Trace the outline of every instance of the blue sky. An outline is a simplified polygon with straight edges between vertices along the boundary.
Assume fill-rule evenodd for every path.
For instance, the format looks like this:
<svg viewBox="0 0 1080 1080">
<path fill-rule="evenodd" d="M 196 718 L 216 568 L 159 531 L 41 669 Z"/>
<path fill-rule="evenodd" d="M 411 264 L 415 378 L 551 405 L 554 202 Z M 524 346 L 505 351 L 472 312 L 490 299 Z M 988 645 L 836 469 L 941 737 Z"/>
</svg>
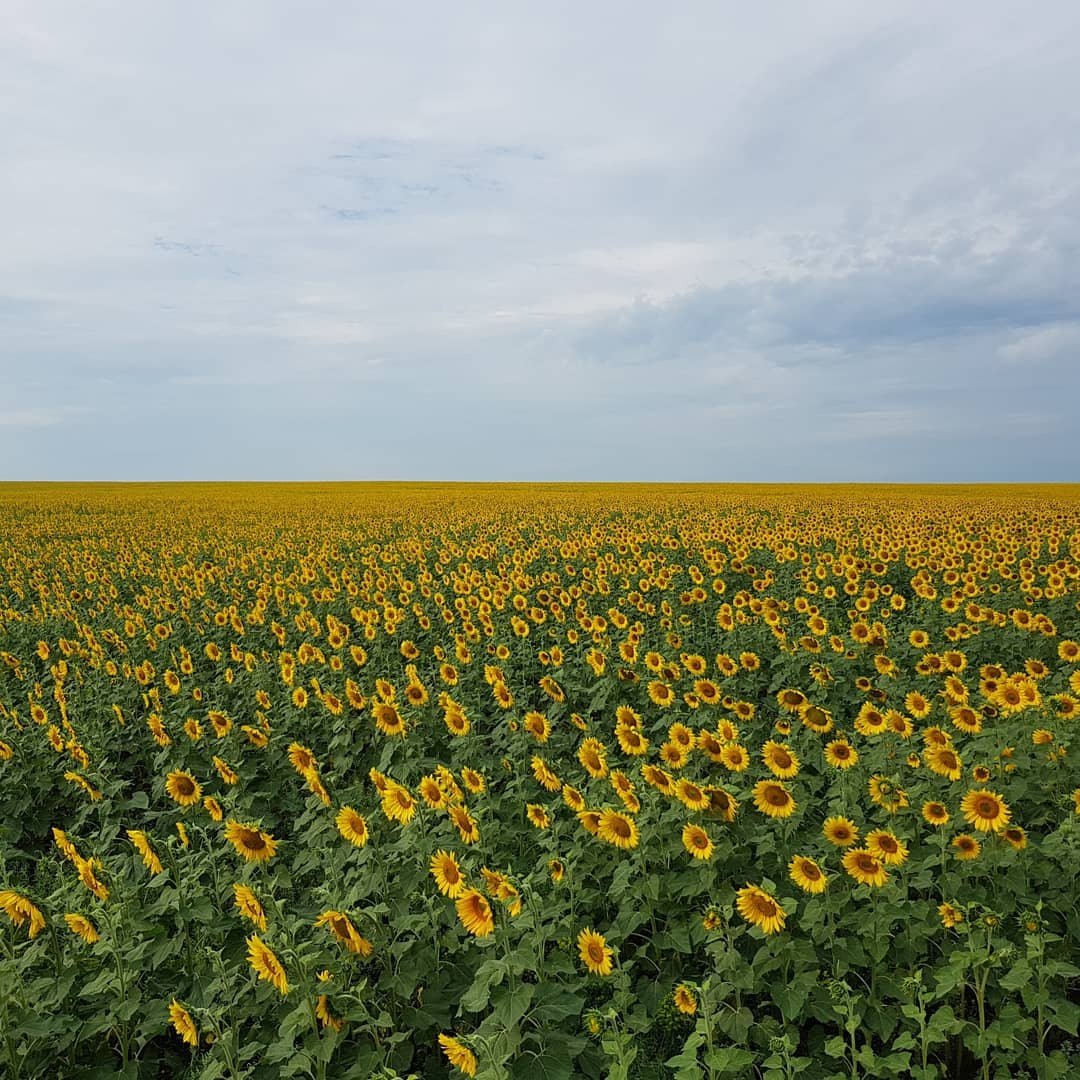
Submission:
<svg viewBox="0 0 1080 1080">
<path fill-rule="evenodd" d="M 0 64 L 0 477 L 11 479 L 195 479 L 1080 480 L 1080 5 L 1073 3 L 562 3 L 358 4 L 235 0 L 214 6 L 5 0 Z"/>
</svg>

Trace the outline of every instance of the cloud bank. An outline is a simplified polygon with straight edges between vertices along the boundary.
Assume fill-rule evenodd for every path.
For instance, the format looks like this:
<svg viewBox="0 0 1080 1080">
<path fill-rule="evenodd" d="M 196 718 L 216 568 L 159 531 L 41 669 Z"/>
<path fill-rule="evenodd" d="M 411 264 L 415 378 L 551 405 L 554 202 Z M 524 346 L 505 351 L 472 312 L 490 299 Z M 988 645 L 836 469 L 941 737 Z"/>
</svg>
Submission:
<svg viewBox="0 0 1080 1080">
<path fill-rule="evenodd" d="M 1054 0 L 1027 11 L 1006 3 L 861 5 L 842 1 L 759 13 L 739 4 L 499 4 L 423 5 L 239 2 L 197 14 L 179 2 L 79 10 L 52 0 L 12 1 L 0 45 L 0 129 L 7 165 L 0 172 L 0 472 L 5 479 L 317 478 L 747 480 L 1080 480 L 1080 108 L 1080 8 Z"/>
</svg>

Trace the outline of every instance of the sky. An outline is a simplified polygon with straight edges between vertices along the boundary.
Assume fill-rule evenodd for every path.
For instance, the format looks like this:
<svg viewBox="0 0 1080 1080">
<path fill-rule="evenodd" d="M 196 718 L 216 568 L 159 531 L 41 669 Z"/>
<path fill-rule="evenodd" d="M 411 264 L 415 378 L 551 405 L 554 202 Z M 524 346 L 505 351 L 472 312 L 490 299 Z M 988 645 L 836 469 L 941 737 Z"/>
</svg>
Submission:
<svg viewBox="0 0 1080 1080">
<path fill-rule="evenodd" d="M 1080 6 L 1071 0 L 1016 2 L 633 2 L 363 3 L 236 0 L 221 4 L 0 0 L 0 479 L 362 479 L 732 481 L 1080 481 Z"/>
</svg>

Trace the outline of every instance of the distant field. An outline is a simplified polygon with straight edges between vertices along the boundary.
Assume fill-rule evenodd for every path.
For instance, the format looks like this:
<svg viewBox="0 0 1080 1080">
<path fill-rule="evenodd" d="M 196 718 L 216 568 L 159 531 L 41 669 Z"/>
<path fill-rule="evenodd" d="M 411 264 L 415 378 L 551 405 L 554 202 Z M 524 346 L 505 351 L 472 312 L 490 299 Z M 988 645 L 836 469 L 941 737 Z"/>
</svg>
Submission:
<svg viewBox="0 0 1080 1080">
<path fill-rule="evenodd" d="M 571 1077 L 1075 1077 L 1080 1071 L 1080 751 L 1080 486 L 1012 487 L 315 484 L 0 485 L 0 1077 Z"/>
</svg>

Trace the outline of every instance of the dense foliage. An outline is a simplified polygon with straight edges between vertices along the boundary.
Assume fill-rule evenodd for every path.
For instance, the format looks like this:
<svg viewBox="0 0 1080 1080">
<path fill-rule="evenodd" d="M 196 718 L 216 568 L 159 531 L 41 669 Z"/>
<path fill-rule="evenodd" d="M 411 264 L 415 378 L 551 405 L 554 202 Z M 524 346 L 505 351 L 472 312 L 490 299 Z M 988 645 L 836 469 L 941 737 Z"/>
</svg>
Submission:
<svg viewBox="0 0 1080 1080">
<path fill-rule="evenodd" d="M 374 485 L 8 486 L 0 489 L 0 1065 L 3 1076 L 396 1077 L 895 1077 L 1077 1075 L 1080 776 L 1074 749 L 1080 692 L 1080 489 L 981 489 Z"/>
</svg>

